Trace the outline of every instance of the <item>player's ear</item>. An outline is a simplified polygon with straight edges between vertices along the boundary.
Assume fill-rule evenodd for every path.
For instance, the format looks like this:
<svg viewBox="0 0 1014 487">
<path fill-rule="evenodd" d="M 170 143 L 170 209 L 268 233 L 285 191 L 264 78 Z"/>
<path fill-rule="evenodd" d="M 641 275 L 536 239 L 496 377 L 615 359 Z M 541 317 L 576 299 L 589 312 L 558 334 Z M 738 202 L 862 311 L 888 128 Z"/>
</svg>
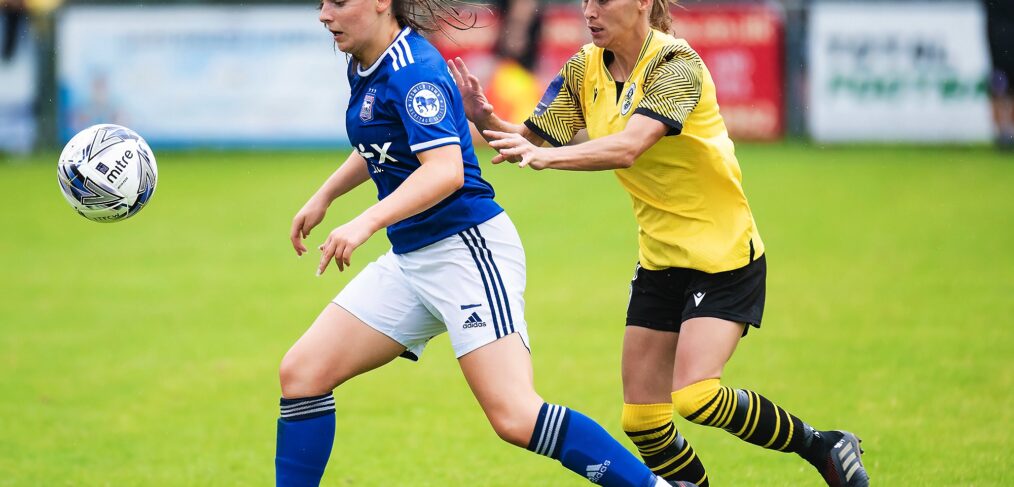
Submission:
<svg viewBox="0 0 1014 487">
<path fill-rule="evenodd" d="M 654 4 L 657 0 L 637 0 L 638 8 L 639 11 L 646 11 L 650 14 L 653 8 Z"/>
<path fill-rule="evenodd" d="M 393 15 L 393 0 L 374 0 L 376 7 L 378 13 L 382 13 L 387 12 Z"/>
</svg>

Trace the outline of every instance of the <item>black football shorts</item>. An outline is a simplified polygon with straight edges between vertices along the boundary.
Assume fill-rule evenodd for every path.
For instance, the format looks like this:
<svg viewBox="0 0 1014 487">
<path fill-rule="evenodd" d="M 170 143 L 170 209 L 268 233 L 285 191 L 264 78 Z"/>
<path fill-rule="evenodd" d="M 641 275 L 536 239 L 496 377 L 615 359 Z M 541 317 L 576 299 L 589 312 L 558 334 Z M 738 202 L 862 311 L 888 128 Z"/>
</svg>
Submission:
<svg viewBox="0 0 1014 487">
<path fill-rule="evenodd" d="M 760 328 L 765 299 L 766 261 L 763 255 L 742 268 L 711 274 L 696 270 L 681 268 L 669 268 L 655 271 L 644 269 L 638 263 L 631 285 L 630 299 L 627 314 L 627 325 L 644 327 L 664 331 L 679 332 L 682 323 L 689 319 L 699 317 L 714 317 Z M 744 327 L 744 336 L 749 327 Z"/>
</svg>

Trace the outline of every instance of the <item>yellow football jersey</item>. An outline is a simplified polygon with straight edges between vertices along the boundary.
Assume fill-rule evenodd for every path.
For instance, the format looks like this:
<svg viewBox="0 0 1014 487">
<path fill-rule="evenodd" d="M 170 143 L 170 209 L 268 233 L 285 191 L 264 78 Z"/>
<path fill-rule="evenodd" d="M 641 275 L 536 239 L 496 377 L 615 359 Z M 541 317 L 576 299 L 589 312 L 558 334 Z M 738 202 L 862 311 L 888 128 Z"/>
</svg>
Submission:
<svg viewBox="0 0 1014 487">
<path fill-rule="evenodd" d="M 613 54 L 592 44 L 586 45 L 565 64 L 560 74 L 550 85 L 534 113 L 524 124 L 551 144 L 558 146 L 568 142 L 583 127 L 593 139 L 622 131 L 633 114 L 646 115 L 669 126 L 668 134 L 638 157 L 632 167 L 614 171 L 623 187 L 630 193 L 639 230 L 639 256 L 642 267 L 653 270 L 671 267 L 690 268 L 712 273 L 743 267 L 763 254 L 764 248 L 742 187 L 741 171 L 717 103 L 714 83 L 701 58 L 686 42 L 658 31 L 650 31 L 638 60 L 627 80 L 619 88 L 605 65 Z"/>
</svg>

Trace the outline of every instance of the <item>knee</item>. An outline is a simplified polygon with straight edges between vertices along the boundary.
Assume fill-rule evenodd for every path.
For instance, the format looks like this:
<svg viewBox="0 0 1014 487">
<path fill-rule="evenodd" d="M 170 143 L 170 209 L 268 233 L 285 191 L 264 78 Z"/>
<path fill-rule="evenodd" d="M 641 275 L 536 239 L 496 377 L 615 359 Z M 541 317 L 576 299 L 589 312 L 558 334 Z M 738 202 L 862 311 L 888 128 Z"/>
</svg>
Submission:
<svg viewBox="0 0 1014 487">
<path fill-rule="evenodd" d="M 694 422 L 700 418 L 706 418 L 710 416 L 710 411 L 718 406 L 718 401 L 712 401 L 720 391 L 721 384 L 719 379 L 706 379 L 686 386 L 672 393 L 673 403 L 676 411 L 683 417 Z"/>
<path fill-rule="evenodd" d="M 509 443 L 523 448 L 527 447 L 530 442 L 535 426 L 538 414 L 538 409 L 533 412 L 518 408 L 501 408 L 495 411 L 491 411 L 487 412 L 487 416 L 493 429 L 500 438 Z"/>
<path fill-rule="evenodd" d="M 334 370 L 329 371 L 317 362 L 294 351 L 290 350 L 283 358 L 279 367 L 279 380 L 283 398 L 295 398 L 315 396 L 328 393 L 347 379 L 336 375 Z"/>
</svg>

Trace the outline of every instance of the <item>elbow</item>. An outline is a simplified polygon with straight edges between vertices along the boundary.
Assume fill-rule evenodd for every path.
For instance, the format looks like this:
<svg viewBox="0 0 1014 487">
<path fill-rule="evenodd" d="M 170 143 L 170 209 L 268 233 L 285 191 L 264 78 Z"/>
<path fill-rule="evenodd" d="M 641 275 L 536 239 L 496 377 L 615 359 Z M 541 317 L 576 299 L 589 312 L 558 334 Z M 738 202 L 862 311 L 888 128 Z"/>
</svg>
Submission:
<svg viewBox="0 0 1014 487">
<path fill-rule="evenodd" d="M 626 148 L 622 150 L 619 156 L 616 160 L 616 169 L 624 169 L 632 167 L 637 157 L 637 153 L 633 150 Z"/>
<path fill-rule="evenodd" d="M 456 192 L 464 186 L 464 169 L 463 165 L 458 165 L 453 172 L 448 178 L 447 183 L 451 193 Z"/>
</svg>

